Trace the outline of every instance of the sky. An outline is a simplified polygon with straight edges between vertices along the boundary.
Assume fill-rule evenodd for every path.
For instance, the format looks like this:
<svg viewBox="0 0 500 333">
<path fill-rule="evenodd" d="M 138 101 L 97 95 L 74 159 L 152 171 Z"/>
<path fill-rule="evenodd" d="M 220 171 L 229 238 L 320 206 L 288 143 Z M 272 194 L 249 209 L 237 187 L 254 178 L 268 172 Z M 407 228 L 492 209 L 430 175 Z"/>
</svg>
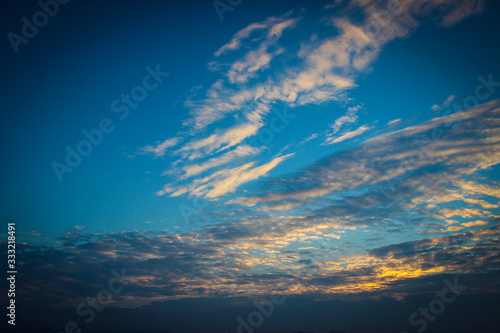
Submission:
<svg viewBox="0 0 500 333">
<path fill-rule="evenodd" d="M 394 0 L 272 1 L 228 0 L 117 2 L 45 0 L 2 2 L 0 24 L 5 37 L 1 45 L 1 200 L 1 245 L 7 249 L 7 222 L 16 221 L 16 326 L 3 321 L 1 327 L 18 332 L 96 332 L 107 329 L 149 332 L 335 332 L 498 332 L 500 257 L 500 85 L 499 2 L 492 0 Z M 0 297 L 6 306 L 9 286 L 2 277 Z"/>
</svg>

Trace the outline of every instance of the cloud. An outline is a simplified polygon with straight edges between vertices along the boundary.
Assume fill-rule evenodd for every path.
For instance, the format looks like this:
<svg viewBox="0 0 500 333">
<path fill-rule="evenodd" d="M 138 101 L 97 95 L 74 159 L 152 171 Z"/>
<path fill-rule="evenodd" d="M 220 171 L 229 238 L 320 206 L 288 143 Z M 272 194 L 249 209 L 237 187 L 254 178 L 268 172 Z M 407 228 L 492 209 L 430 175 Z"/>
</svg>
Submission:
<svg viewBox="0 0 500 333">
<path fill-rule="evenodd" d="M 205 221 L 195 232 L 135 231 L 112 234 L 83 234 L 76 230 L 62 236 L 56 248 L 19 244 L 19 253 L 23 260 L 24 292 L 19 295 L 20 303 L 35 302 L 57 308 L 75 308 L 81 299 L 94 296 L 110 278 L 108 272 L 126 267 L 128 292 L 113 299 L 112 307 L 139 307 L 186 298 L 195 299 L 250 295 L 267 295 L 278 288 L 288 295 L 307 296 L 324 299 L 381 296 L 399 301 L 418 292 L 418 282 L 443 274 L 460 274 L 465 277 L 474 276 L 487 282 L 473 291 L 489 293 L 497 278 L 486 275 L 499 266 L 500 227 L 498 223 L 500 192 L 495 184 L 485 185 L 480 173 L 497 165 L 500 148 L 500 132 L 497 127 L 500 110 L 500 99 L 461 112 L 377 136 L 354 147 L 336 152 L 298 171 L 266 179 L 242 191 L 243 195 L 222 205 L 215 200 L 210 202 L 199 217 Z M 292 155 L 275 156 L 267 163 L 251 162 L 205 174 L 186 185 L 163 189 L 172 196 L 184 194 L 215 199 L 233 193 L 245 183 L 262 178 Z M 206 171 L 214 165 L 231 159 L 230 154 L 245 155 L 253 151 L 250 146 L 240 146 L 198 166 Z M 442 137 L 432 136 L 436 129 L 442 129 Z M 436 237 L 419 238 L 426 234 L 440 234 Z"/>
<path fill-rule="evenodd" d="M 263 212 L 270 211 L 289 210 L 290 210 L 301 205 L 297 202 L 286 202 L 288 203 L 284 203 L 273 205 L 259 207 L 257 210 L 260 211 L 265 211 Z"/>
<path fill-rule="evenodd" d="M 352 3 L 364 7 L 366 13 L 370 15 L 372 19 L 376 20 L 381 10 L 390 10 L 391 16 L 391 21 L 399 21 L 399 29 L 406 27 L 415 27 L 418 23 L 418 19 L 424 17 L 437 23 L 443 26 L 451 26 L 463 20 L 468 17 L 482 13 L 484 9 L 485 0 L 441 0 L 437 1 L 429 0 L 410 0 L 393 4 L 383 0 L 368 1 L 362 0 L 357 0 Z M 393 29 L 397 31 L 398 25 L 394 24 Z M 382 18 L 378 18 L 379 22 Z"/>
<path fill-rule="evenodd" d="M 231 158 L 242 163 L 232 168 L 241 167 L 249 162 L 229 154 L 219 158 L 213 155 L 248 144 L 247 139 L 257 136 L 260 130 L 269 124 L 271 112 L 274 108 L 283 106 L 292 108 L 335 101 L 344 103 L 349 101 L 348 91 L 355 88 L 359 77 L 369 72 L 384 46 L 397 38 L 405 37 L 418 27 L 422 16 L 432 13 L 437 23 L 447 25 L 480 12 L 481 2 L 474 5 L 466 1 L 439 0 L 439 3 L 410 1 L 400 3 L 396 14 L 392 15 L 388 21 L 380 24 L 380 11 L 387 8 L 385 0 L 368 2 L 359 0 L 337 8 L 338 12 L 332 15 L 328 10 L 319 18 L 309 11 L 291 12 L 252 23 L 235 34 L 229 42 L 219 48 L 208 65 L 218 76 L 210 86 L 196 88 L 184 104 L 189 110 L 189 116 L 182 124 L 189 129 L 183 139 L 184 143 L 172 153 L 180 158 L 172 163 L 164 175 L 183 173 L 178 167 L 187 161 L 199 161 L 191 168 L 187 166 L 191 176 L 208 177 L 204 172 L 210 168 L 224 164 Z M 333 138 L 345 125 L 356 123 L 359 105 L 351 108 L 331 125 L 331 133 L 327 133 L 326 144 L 338 143 L 366 132 L 371 127 L 364 125 L 337 138 Z M 143 151 L 151 153 L 156 156 L 163 156 L 166 150 L 179 142 L 167 141 L 144 147 Z M 191 193 L 192 184 L 170 182 L 167 188 L 178 188 L 174 193 Z M 255 158 L 259 164 L 270 163 L 268 155 L 262 154 Z M 359 20 L 359 11 L 364 12 L 363 20 Z M 253 147 L 262 151 L 270 147 Z M 312 33 L 300 34 L 306 28 Z M 301 144 L 308 143 L 307 137 Z"/>
<path fill-rule="evenodd" d="M 141 152 L 144 153 L 150 153 L 156 156 L 156 157 L 160 157 L 164 156 L 167 149 L 175 146 L 180 142 L 180 138 L 176 137 L 168 139 L 167 139 L 162 142 L 157 141 L 155 146 L 149 145 L 141 148 Z"/>
<path fill-rule="evenodd" d="M 312 140 L 316 139 L 319 135 L 318 133 L 314 133 L 308 137 L 304 139 L 298 144 L 296 145 L 299 146 L 300 146 Z"/>
<path fill-rule="evenodd" d="M 336 134 L 344 124 L 354 123 L 357 121 L 358 117 L 355 113 L 359 110 L 359 106 L 354 106 L 356 107 L 349 107 L 347 113 L 343 116 L 335 120 L 335 122 L 331 125 L 330 125 L 332 129 L 332 134 L 331 132 L 330 136 Z"/>
<path fill-rule="evenodd" d="M 293 310 L 283 315 L 284 320 L 293 320 L 304 301 L 318 313 L 335 301 L 341 314 L 371 303 L 362 313 L 378 318 L 387 314 L 386 304 L 408 317 L 407 304 L 417 304 L 412 309 L 427 303 L 443 288 L 442 281 L 457 274 L 473 287 L 467 300 L 489 300 L 494 305 L 498 297 L 500 189 L 495 181 L 487 180 L 488 175 L 497 174 L 500 149 L 500 100 L 403 128 L 393 120 L 382 134 L 375 132 L 370 140 L 362 141 L 312 162 L 295 152 L 283 156 L 269 151 L 282 140 L 293 147 L 285 127 L 283 139 L 257 146 L 249 141 L 271 124 L 272 111 L 284 105 L 297 110 L 308 104 L 332 102 L 351 102 L 347 92 L 359 83 L 359 77 L 368 72 L 385 45 L 396 38 L 407 36 L 419 23 L 419 18 L 428 14 L 439 24 L 448 26 L 482 10 L 482 2 L 441 0 L 437 1 L 400 1 L 401 13 L 373 32 L 365 27 L 388 2 L 358 0 L 334 5 L 360 15 L 303 20 L 290 14 L 251 24 L 237 34 L 214 54 L 213 68 L 222 71 L 214 83 L 185 103 L 192 113 L 185 124 L 193 129 L 182 138 L 173 138 L 142 148 L 142 152 L 159 158 L 169 152 L 172 180 L 156 194 L 210 199 L 197 217 L 202 221 L 195 229 L 179 228 L 177 233 L 164 230 L 85 234 L 78 227 L 59 238 L 56 246 L 35 246 L 21 242 L 16 249 L 22 259 L 21 289 L 18 296 L 19 304 L 39 304 L 52 312 L 56 309 L 70 309 L 72 316 L 78 304 L 106 286 L 112 276 L 111 270 L 126 269 L 127 291 L 113 298 L 109 312 L 124 320 L 133 308 L 146 318 L 159 318 L 166 313 L 177 321 L 178 305 L 183 305 L 189 315 L 179 320 L 189 326 L 196 311 L 211 318 L 214 300 L 223 300 L 231 312 L 234 305 L 263 298 L 278 290 L 286 294 Z M 350 130 L 358 120 L 359 105 L 340 113 L 325 133 L 328 145 L 359 137 L 373 127 L 366 125 Z M 300 23 L 308 25 L 313 33 L 286 48 L 280 44 L 281 39 L 299 36 Z M 304 144 L 320 135 L 315 133 L 298 142 Z M 453 103 L 453 94 L 442 104 Z M 240 314 L 229 312 L 233 320 Z M 287 166 L 300 166 L 298 171 Z"/>
<path fill-rule="evenodd" d="M 441 22 L 443 26 L 451 26 L 464 19 L 468 17 L 473 15 L 477 15 L 482 13 L 484 9 L 485 1 L 483 0 L 462 0 L 459 6 L 454 6 L 448 14 L 444 16 Z"/>
<path fill-rule="evenodd" d="M 248 121 L 241 123 L 229 128 L 210 135 L 209 137 L 202 139 L 192 141 L 186 144 L 179 149 L 178 149 L 177 153 L 191 152 L 192 151 L 197 152 L 201 151 L 202 155 L 210 154 L 215 151 L 221 151 L 237 145 L 247 138 L 256 134 L 263 124 L 261 115 L 257 112 L 254 112 L 247 115 Z"/>
<path fill-rule="evenodd" d="M 19 252 L 22 256 L 24 273 L 22 279 L 25 290 L 17 296 L 21 304 L 42 304 L 54 311 L 65 308 L 73 310 L 84 299 L 92 297 L 113 278 L 112 270 L 124 273 L 127 284 L 124 293 L 115 294 L 109 308 L 139 308 L 150 309 L 149 305 L 160 302 L 175 301 L 186 298 L 207 300 L 222 297 L 230 300 L 238 296 L 262 295 L 267 296 L 278 289 L 288 297 L 312 295 L 319 299 L 343 298 L 352 300 L 353 295 L 362 298 L 378 295 L 398 299 L 398 290 L 413 296 L 420 292 L 418 287 L 423 279 L 431 279 L 439 274 L 460 274 L 462 281 L 473 276 L 484 279 L 474 290 L 476 297 L 482 293 L 492 294 L 491 283 L 498 281 L 496 275 L 484 275 L 499 265 L 500 259 L 495 249 L 500 245 L 498 226 L 472 232 L 395 243 L 375 248 L 363 253 L 340 253 L 334 248 L 304 246 L 320 239 L 329 242 L 341 242 L 342 238 L 338 232 L 326 232 L 322 229 L 310 229 L 306 234 L 258 220 L 240 222 L 240 228 L 226 222 L 216 226 L 204 227 L 198 234 L 137 231 L 108 234 L 84 234 L 77 232 L 66 233 L 59 241 L 63 245 L 59 248 L 19 244 Z M 302 245 L 296 249 L 283 249 L 282 240 L 293 240 Z"/>
<path fill-rule="evenodd" d="M 268 29 L 276 23 L 279 19 L 274 17 L 270 17 L 263 22 L 253 23 L 241 30 L 236 33 L 233 37 L 229 43 L 224 45 L 215 52 L 214 56 L 217 57 L 226 52 L 231 51 L 238 50 L 242 45 L 242 41 L 248 38 L 252 33 L 256 31 Z"/>
<path fill-rule="evenodd" d="M 288 19 L 288 20 L 269 26 L 267 36 L 257 49 L 248 51 L 243 58 L 232 63 L 226 75 L 230 83 L 246 83 L 250 77 L 256 77 L 255 72 L 268 68 L 272 59 L 277 56 L 283 53 L 285 49 L 277 47 L 275 51 L 271 52 L 268 50 L 277 43 L 277 41 L 285 29 L 294 27 L 298 21 L 298 19 Z"/>
<path fill-rule="evenodd" d="M 223 165 L 232 161 L 236 158 L 240 157 L 244 157 L 259 154 L 259 149 L 252 147 L 248 145 L 242 145 L 237 147 L 233 150 L 226 153 L 218 157 L 210 159 L 200 164 L 189 164 L 183 167 L 185 174 L 182 178 L 187 178 L 201 173 L 212 168 Z"/>
<path fill-rule="evenodd" d="M 463 223 L 461 224 L 465 227 L 471 227 L 484 226 L 489 225 L 489 222 L 478 220 L 478 221 Z"/>
<path fill-rule="evenodd" d="M 455 95 L 451 95 L 441 104 L 443 105 L 438 105 L 436 104 L 431 107 L 432 110 L 436 112 L 440 111 L 444 108 L 448 107 L 456 98 L 456 96 Z"/>
<path fill-rule="evenodd" d="M 267 203 L 279 204 L 280 201 L 316 199 L 335 193 L 337 197 L 357 189 L 362 189 L 363 196 L 351 200 L 356 205 L 351 208 L 351 202 L 347 207 L 344 199 L 339 202 L 338 213 L 359 214 L 359 206 L 365 199 L 367 207 L 373 207 L 380 199 L 401 207 L 397 202 L 407 198 L 404 209 L 419 209 L 440 219 L 456 216 L 465 218 L 478 217 L 491 214 L 483 209 L 497 209 L 500 191 L 490 186 L 472 181 L 468 177 L 479 171 L 490 168 L 499 162 L 495 157 L 500 149 L 500 132 L 488 130 L 494 128 L 500 104 L 500 99 L 444 117 L 438 117 L 423 123 L 385 134 L 381 134 L 363 143 L 358 147 L 338 152 L 317 162 L 306 169 L 282 179 L 278 182 L 271 182 L 265 193 L 257 196 L 248 195 L 239 201 L 247 207 Z M 442 129 L 442 136 L 436 138 L 433 134 L 436 128 Z M 491 197 L 496 198 L 496 202 L 491 203 Z M 443 203 L 453 203 L 444 208 Z M 336 210 L 325 213 L 331 215 Z M 373 211 L 367 214 L 373 217 Z"/>
<path fill-rule="evenodd" d="M 367 131 L 371 129 L 371 127 L 366 125 L 362 125 L 354 131 L 348 132 L 338 137 L 334 138 L 330 138 L 325 141 L 325 145 L 326 143 L 327 145 L 337 143 L 359 136 L 363 134 Z"/>
<path fill-rule="evenodd" d="M 209 184 L 212 188 L 205 195 L 206 198 L 215 198 L 234 191 L 237 187 L 249 181 L 254 180 L 263 176 L 287 158 L 294 154 L 289 154 L 284 156 L 274 158 L 273 160 L 263 165 L 253 168 L 252 169 L 253 163 L 247 164 L 229 171 L 228 176 Z"/>
<path fill-rule="evenodd" d="M 218 170 L 205 177 L 196 179 L 189 184 L 181 186 L 175 186 L 165 185 L 163 189 L 156 193 L 161 196 L 169 193 L 173 197 L 185 194 L 193 195 L 199 197 L 211 198 L 216 198 L 235 191 L 237 187 L 245 183 L 259 178 L 266 175 L 267 173 L 286 159 L 294 155 L 292 154 L 277 157 L 269 162 L 259 166 L 255 166 L 256 162 L 250 162 L 240 166 Z"/>
</svg>

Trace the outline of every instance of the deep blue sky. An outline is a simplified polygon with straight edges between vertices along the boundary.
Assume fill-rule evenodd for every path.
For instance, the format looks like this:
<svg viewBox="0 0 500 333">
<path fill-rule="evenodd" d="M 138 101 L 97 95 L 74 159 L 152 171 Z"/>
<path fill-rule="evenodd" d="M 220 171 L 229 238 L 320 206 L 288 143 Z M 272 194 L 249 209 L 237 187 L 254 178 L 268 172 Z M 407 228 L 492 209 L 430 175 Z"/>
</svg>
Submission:
<svg viewBox="0 0 500 333">
<path fill-rule="evenodd" d="M 447 307 L 443 321 L 429 326 L 429 333 L 469 312 L 479 302 L 494 304 L 498 299 L 500 194 L 498 190 L 500 79 L 499 4 L 493 0 L 402 1 L 397 12 L 389 13 L 387 1 L 243 1 L 219 18 L 212 1 L 173 1 L 69 2 L 16 53 L 8 40 L 9 31 L 20 35 L 24 16 L 30 20 L 41 9 L 35 1 L 4 1 L 1 5 L 2 44 L 1 117 L 1 221 L 16 221 L 25 290 L 18 300 L 30 303 L 30 312 L 49 301 L 51 310 L 40 315 L 33 325 L 62 327 L 82 299 L 94 296 L 111 277 L 110 270 L 127 266 L 129 285 L 88 329 L 117 326 L 116 319 L 126 314 L 130 321 L 124 328 L 137 327 L 150 316 L 146 330 L 169 326 L 175 331 L 198 331 L 198 324 L 188 323 L 191 311 L 212 331 L 236 331 L 236 317 L 251 311 L 253 299 L 264 300 L 277 288 L 290 297 L 281 314 L 266 320 L 268 330 L 367 330 L 369 325 L 392 332 L 409 331 L 408 315 L 437 296 L 445 280 L 458 276 L 472 285 L 453 314 Z M 114 126 L 71 173 L 57 175 L 53 162 L 66 164 L 67 146 L 73 149 L 85 138 L 81 131 L 96 129 L 105 118 Z M 111 105 L 125 107 L 121 94 L 130 94 L 155 67 L 167 74 L 123 120 Z M 368 326 L 352 322 L 353 313 L 371 313 Z M 476 322 L 488 323 L 493 306 L 477 312 Z M 381 319 L 380 310 L 400 312 L 389 320 Z M 342 320 L 331 319 L 329 312 L 343 311 Z M 159 319 L 167 309 L 178 314 Z M 292 325 L 284 324 L 289 317 L 297 318 Z M 390 15 L 379 23 L 381 12 Z M 486 81 L 494 81 L 489 87 L 480 86 Z M 369 30 L 370 21 L 379 29 Z"/>
</svg>

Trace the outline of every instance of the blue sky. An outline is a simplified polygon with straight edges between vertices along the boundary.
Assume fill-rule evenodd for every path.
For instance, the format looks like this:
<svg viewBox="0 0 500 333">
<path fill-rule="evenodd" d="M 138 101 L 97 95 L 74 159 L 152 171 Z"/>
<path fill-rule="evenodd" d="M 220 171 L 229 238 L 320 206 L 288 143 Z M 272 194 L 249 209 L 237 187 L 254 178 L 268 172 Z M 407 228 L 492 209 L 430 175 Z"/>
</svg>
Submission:
<svg viewBox="0 0 500 333">
<path fill-rule="evenodd" d="M 423 287 L 425 281 L 458 274 L 475 282 L 490 281 L 473 288 L 468 298 L 498 292 L 498 219 L 500 215 L 498 183 L 500 87 L 498 5 L 495 1 L 354 1 L 244 1 L 219 16 L 211 1 L 177 2 L 68 3 L 17 52 L 6 37 L 3 44 L 2 117 L 2 221 L 16 220 L 21 251 L 26 251 L 26 284 L 52 286 L 56 289 L 24 292 L 23 297 L 40 304 L 50 297 L 53 309 L 70 310 L 109 274 L 109 269 L 128 263 L 129 290 L 110 306 L 120 310 L 134 308 L 139 319 L 146 308 L 188 299 L 224 302 L 242 297 L 264 297 L 277 288 L 304 306 L 313 300 L 342 301 L 352 294 L 359 296 L 361 308 L 372 299 L 404 302 L 431 292 Z M 36 2 L 4 3 L 2 30 L 21 34 L 22 16 L 30 17 L 41 9 Z M 68 149 L 78 151 L 80 144 L 92 149 L 75 167 L 67 164 Z M 99 144 L 80 143 L 89 140 L 82 132 L 102 128 L 111 133 L 95 134 Z"/>
</svg>

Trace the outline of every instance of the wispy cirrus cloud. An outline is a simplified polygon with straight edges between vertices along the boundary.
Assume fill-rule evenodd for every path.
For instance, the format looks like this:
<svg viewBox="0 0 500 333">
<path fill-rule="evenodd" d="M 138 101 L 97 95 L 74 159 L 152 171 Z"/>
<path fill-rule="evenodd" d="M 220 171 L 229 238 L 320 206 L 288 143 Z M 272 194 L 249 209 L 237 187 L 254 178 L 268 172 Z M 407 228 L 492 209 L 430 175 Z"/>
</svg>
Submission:
<svg viewBox="0 0 500 333">
<path fill-rule="evenodd" d="M 435 118 L 421 124 L 373 137 L 358 147 L 339 152 L 318 162 L 314 166 L 278 183 L 273 183 L 276 190 L 268 188 L 265 194 L 256 196 L 249 195 L 241 199 L 241 203 L 252 206 L 267 203 L 277 204 L 284 200 L 303 200 L 323 197 L 329 194 L 347 192 L 362 186 L 370 187 L 383 184 L 390 191 L 383 194 L 392 196 L 394 186 L 414 190 L 405 195 L 411 196 L 411 203 L 404 204 L 412 207 L 429 205 L 430 211 L 436 210 L 433 205 L 461 201 L 479 208 L 464 208 L 456 209 L 457 213 L 465 217 L 482 216 L 484 207 L 494 209 L 498 208 L 497 202 L 485 201 L 482 196 L 500 199 L 500 194 L 489 186 L 471 181 L 467 176 L 496 165 L 500 139 L 495 125 L 500 101 L 496 100 L 449 116 Z M 455 209 L 447 207 L 435 213 L 444 218 L 455 216 Z M 436 128 L 447 132 L 441 140 L 433 139 L 432 133 Z M 419 195 L 423 190 L 427 195 Z M 280 191 L 281 186 L 287 190 Z"/>
<path fill-rule="evenodd" d="M 432 110 L 437 112 L 443 109 L 444 108 L 448 107 L 456 98 L 456 96 L 455 95 L 451 95 L 442 103 L 444 104 L 440 105 L 434 104 L 431 108 Z"/>
<path fill-rule="evenodd" d="M 173 147 L 177 145 L 180 141 L 180 138 L 175 137 L 173 138 L 167 139 L 162 142 L 156 142 L 155 146 L 151 145 L 148 145 L 141 148 L 141 153 L 147 154 L 148 153 L 155 155 L 157 157 L 163 157 L 168 149 Z"/>
<path fill-rule="evenodd" d="M 355 130 L 348 132 L 345 133 L 339 136 L 334 138 L 334 137 L 330 138 L 325 141 L 325 144 L 333 144 L 341 142 L 361 135 L 371 129 L 371 127 L 366 125 L 361 126 Z"/>
<path fill-rule="evenodd" d="M 236 33 L 233 37 L 230 42 L 224 45 L 215 52 L 213 56 L 217 57 L 226 52 L 238 50 L 242 45 L 243 40 L 247 39 L 253 32 L 261 30 L 266 30 L 268 31 L 267 35 L 273 37 L 272 31 L 274 31 L 273 27 L 276 26 L 276 29 L 283 30 L 279 28 L 281 27 L 286 27 L 286 24 L 283 26 L 283 21 L 280 22 L 280 19 L 276 17 L 268 17 L 265 21 L 261 22 L 253 23 Z"/>
<path fill-rule="evenodd" d="M 198 179 L 186 186 L 174 187 L 167 185 L 156 195 L 165 195 L 166 193 L 173 192 L 170 196 L 178 196 L 187 193 L 196 196 L 201 196 L 207 198 L 215 198 L 235 191 L 237 187 L 245 183 L 259 178 L 265 175 L 271 170 L 293 154 L 290 154 L 282 156 L 276 157 L 269 162 L 256 167 L 254 161 L 231 169 L 223 169 L 215 172 L 208 176 Z"/>
<path fill-rule="evenodd" d="M 185 173 L 183 177 L 187 178 L 201 173 L 207 170 L 226 164 L 231 161 L 238 157 L 245 157 L 258 154 L 260 149 L 246 145 L 241 145 L 236 148 L 218 157 L 210 159 L 205 162 L 198 164 L 190 164 L 182 168 Z"/>
<path fill-rule="evenodd" d="M 358 115 L 356 114 L 359 109 L 359 105 L 354 107 L 349 107 L 346 114 L 336 119 L 334 123 L 330 125 L 332 129 L 332 131 L 331 135 L 335 135 L 345 124 L 350 124 L 355 123 L 358 119 Z"/>
<path fill-rule="evenodd" d="M 228 43 L 220 47 L 214 54 L 213 60 L 208 63 L 209 69 L 218 72 L 219 78 L 206 88 L 199 89 L 185 103 L 191 116 L 182 124 L 190 129 L 183 142 L 170 156 L 177 159 L 171 163 L 169 174 L 175 174 L 180 164 L 186 175 L 180 180 L 168 183 L 166 189 L 179 188 L 175 193 L 193 194 L 189 189 L 200 188 L 199 182 L 211 176 L 205 173 L 213 167 L 232 163 L 232 171 L 248 165 L 249 161 L 241 158 L 240 150 L 242 146 L 255 151 L 264 151 L 270 147 L 255 147 L 247 139 L 258 136 L 271 119 L 270 111 L 283 105 L 291 108 L 331 102 L 349 103 L 348 91 L 356 87 L 358 77 L 369 71 L 385 45 L 393 40 L 407 36 L 420 25 L 420 16 L 436 11 L 435 19 L 438 24 L 447 25 L 453 24 L 482 10 L 482 1 L 478 1 L 473 5 L 466 1 L 457 2 L 443 0 L 438 3 L 426 1 L 424 6 L 416 1 L 409 1 L 399 4 L 390 19 L 381 24 L 378 15 L 388 4 L 384 1 L 356 1 L 344 6 L 333 6 L 339 11 L 332 13 L 325 11 L 324 18 L 313 20 L 313 26 L 308 11 L 290 12 L 251 24 L 237 32 Z M 348 111 L 331 125 L 331 132 L 326 131 L 326 144 L 339 143 L 367 132 L 372 127 L 364 125 L 334 138 L 342 127 L 357 123 L 359 106 L 348 106 Z M 165 154 L 165 146 L 171 147 L 166 140 L 162 145 L 148 146 L 147 150 L 158 156 Z M 273 154 L 252 154 L 261 165 L 270 163 Z M 292 41 L 290 37 L 303 29 L 305 23 L 312 34 L 296 34 L 301 37 Z M 303 138 L 300 145 L 308 143 L 321 133 L 315 133 Z M 368 29 L 373 22 L 379 22 L 376 29 Z M 365 14 L 361 22 L 358 15 L 361 10 Z M 216 191 L 211 193 L 233 193 L 233 191 Z M 254 180 L 253 176 L 239 179 Z M 282 38 L 289 38 L 285 46 Z"/>
</svg>

